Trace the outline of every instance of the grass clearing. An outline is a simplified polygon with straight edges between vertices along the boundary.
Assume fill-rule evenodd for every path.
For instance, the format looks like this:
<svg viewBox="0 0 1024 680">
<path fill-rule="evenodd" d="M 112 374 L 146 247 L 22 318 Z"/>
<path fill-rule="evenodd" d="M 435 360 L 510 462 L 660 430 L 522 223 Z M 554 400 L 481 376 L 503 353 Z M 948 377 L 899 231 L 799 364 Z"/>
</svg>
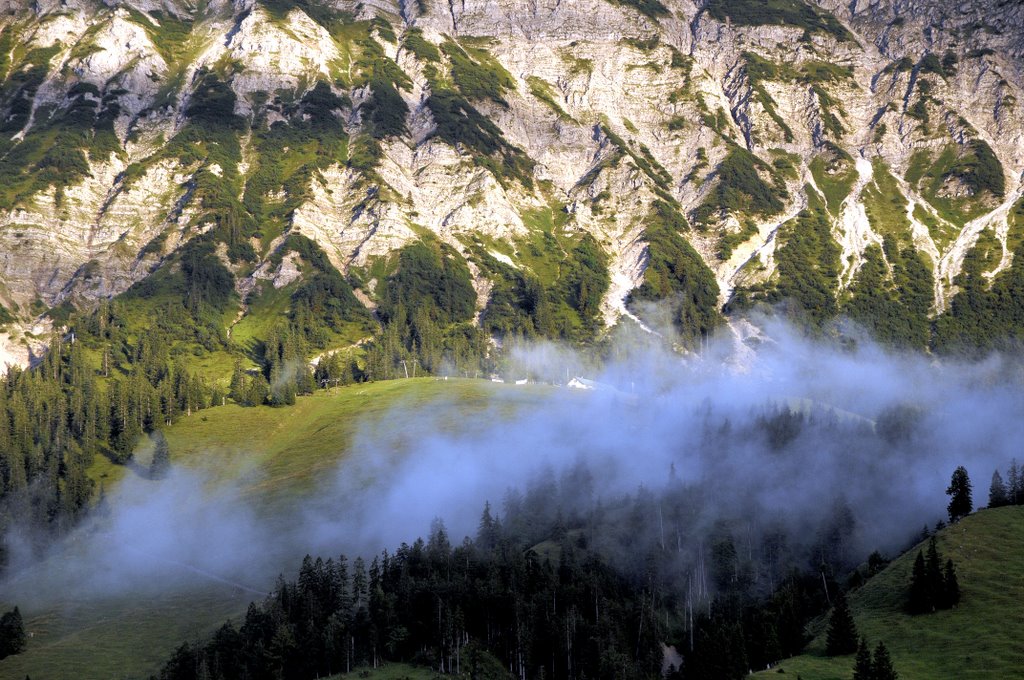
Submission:
<svg viewBox="0 0 1024 680">
<path fill-rule="evenodd" d="M 446 381 L 430 377 L 357 384 L 318 392 L 298 400 L 296 405 L 289 408 L 224 406 L 203 411 L 176 424 L 166 432 L 173 463 L 210 472 L 217 480 L 226 481 L 244 478 L 247 493 L 260 496 L 262 503 L 286 502 L 296 494 L 309 489 L 322 474 L 332 469 L 349 448 L 360 427 L 383 417 L 397 407 L 418 410 L 440 405 L 458 405 L 441 427 L 464 428 L 472 415 L 497 404 L 511 414 L 519 406 L 532 402 L 549 388 L 501 385 L 479 380 L 450 379 Z"/>
</svg>

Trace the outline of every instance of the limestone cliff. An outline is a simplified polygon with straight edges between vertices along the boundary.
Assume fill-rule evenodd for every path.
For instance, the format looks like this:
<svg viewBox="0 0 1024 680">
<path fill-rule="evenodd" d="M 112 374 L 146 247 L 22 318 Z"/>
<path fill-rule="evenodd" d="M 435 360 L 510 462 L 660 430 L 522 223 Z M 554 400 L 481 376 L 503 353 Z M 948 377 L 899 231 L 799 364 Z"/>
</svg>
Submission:
<svg viewBox="0 0 1024 680">
<path fill-rule="evenodd" d="M 48 310 L 67 304 L 86 308 L 150 275 L 190 238 L 209 231 L 231 246 L 229 259 L 242 297 L 289 265 L 274 253 L 292 230 L 316 241 L 340 271 L 358 274 L 364 300 L 373 298 L 373 263 L 429 233 L 469 259 L 482 309 L 489 299 L 487 257 L 545 276 L 527 250 L 545 238 L 563 248 L 580 234 L 590 233 L 608 255 L 610 281 L 603 305 L 605 324 L 613 324 L 646 276 L 651 220 L 664 218 L 695 249 L 718 283 L 718 304 L 733 309 L 822 289 L 838 308 L 864 294 L 864 263 L 880 261 L 894 300 L 918 277 L 927 277 L 929 317 L 943 314 L 960 284 L 959 275 L 980 237 L 999 245 L 983 274 L 990 281 L 1013 266 L 1013 252 L 1024 239 L 1024 116 L 1019 103 L 1024 82 L 1024 5 L 998 0 L 875 0 L 755 3 L 749 0 L 381 0 L 47 1 L 6 1 L 0 23 L 0 175 L 0 302 L 6 310 L 8 359 L 25 360 L 17 348 L 45 330 Z M 821 275 L 807 286 L 794 284 L 793 268 Z"/>
</svg>

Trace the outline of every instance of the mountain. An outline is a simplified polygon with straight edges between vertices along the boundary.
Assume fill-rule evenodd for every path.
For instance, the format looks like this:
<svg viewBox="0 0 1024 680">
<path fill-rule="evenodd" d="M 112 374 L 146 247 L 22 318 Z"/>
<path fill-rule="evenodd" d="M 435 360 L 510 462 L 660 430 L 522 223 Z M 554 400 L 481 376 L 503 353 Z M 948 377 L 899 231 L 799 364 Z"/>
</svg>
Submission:
<svg viewBox="0 0 1024 680">
<path fill-rule="evenodd" d="M 937 349 L 992 345 L 995 338 L 1024 336 L 1019 250 L 1024 242 L 1024 115 L 1021 108 L 1024 7 L 1009 0 L 803 2 L 799 0 L 372 0 L 113 1 L 5 1 L 0 24 L 0 299 L 5 361 L 26 362 L 48 329 L 119 294 L 144 328 L 176 301 L 195 316 L 195 342 L 208 348 L 234 336 L 262 339 L 276 319 L 295 318 L 298 299 L 328 332 L 318 347 L 344 346 L 377 332 L 374 320 L 413 322 L 411 309 L 427 308 L 437 325 L 474 321 L 490 335 L 522 334 L 586 341 L 626 313 L 656 322 L 645 301 L 665 299 L 684 343 L 695 345 L 730 316 L 766 301 L 817 327 L 844 313 L 892 344 Z"/>
</svg>

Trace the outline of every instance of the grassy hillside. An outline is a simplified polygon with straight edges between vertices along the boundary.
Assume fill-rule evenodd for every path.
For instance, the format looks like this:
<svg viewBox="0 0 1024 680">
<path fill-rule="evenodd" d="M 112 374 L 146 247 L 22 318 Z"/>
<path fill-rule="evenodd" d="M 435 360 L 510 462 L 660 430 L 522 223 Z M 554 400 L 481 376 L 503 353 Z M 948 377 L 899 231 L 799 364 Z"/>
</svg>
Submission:
<svg viewBox="0 0 1024 680">
<path fill-rule="evenodd" d="M 964 598 L 958 608 L 915 617 L 904 614 L 903 604 L 914 558 L 925 543 L 907 552 L 849 598 L 859 633 L 867 636 L 872 646 L 880 640 L 890 649 L 901 680 L 944 678 L 1000 679 L 1020 676 L 1024 659 L 1024 506 L 981 511 L 940 532 L 937 543 L 941 554 L 954 560 Z M 817 636 L 804 655 L 784 662 L 775 669 L 757 675 L 764 678 L 799 675 L 804 680 L 848 680 L 852 677 L 853 657 L 824 658 L 824 622 L 820 622 Z"/>
<path fill-rule="evenodd" d="M 346 453 L 361 424 L 387 415 L 393 408 L 401 406 L 425 410 L 452 403 L 458 406 L 443 413 L 458 413 L 464 428 L 473 414 L 492 407 L 509 411 L 535 400 L 549 388 L 498 384 L 480 380 L 442 380 L 424 378 L 363 384 L 320 391 L 287 408 L 225 406 L 212 408 L 181 420 L 166 432 L 174 465 L 210 471 L 216 481 L 226 482 L 242 478 L 247 491 L 257 496 L 266 509 L 281 507 L 301 497 L 318 475 L 332 468 Z M 63 561 L 75 560 L 76 546 L 71 543 L 45 563 L 0 586 L 0 607 L 20 604 L 30 638 L 26 652 L 0 661 L 0 678 L 74 679 L 140 677 L 156 670 L 181 641 L 210 633 L 228 618 L 241 615 L 255 594 L 226 585 L 200 579 L 189 589 L 171 595 L 67 598 L 57 606 L 34 607 L 30 601 L 60 578 Z M 100 473 L 109 492 L 124 475 L 136 474 L 131 467 L 106 465 Z M 394 667 L 371 677 L 421 677 L 411 670 Z M 144 469 L 148 453 L 138 451 L 139 469 Z"/>
<path fill-rule="evenodd" d="M 454 406 L 442 413 L 441 427 L 465 428 L 471 425 L 473 415 L 493 406 L 513 412 L 518 404 L 530 403 L 550 387 L 502 385 L 481 380 L 452 379 L 446 381 L 431 377 L 350 385 L 316 393 L 298 400 L 295 406 L 285 408 L 225 406 L 204 411 L 175 425 L 166 432 L 174 464 L 203 469 L 222 480 L 250 479 L 249 490 L 265 499 L 285 501 L 306 489 L 322 473 L 334 467 L 348 449 L 353 437 L 362 425 L 385 417 L 395 408 L 420 410 L 443 405 Z"/>
<path fill-rule="evenodd" d="M 40 611 L 22 606 L 26 630 L 31 635 L 25 652 L 0 661 L 0 678 L 20 680 L 27 677 L 60 680 L 123 678 L 140 678 L 156 671 L 182 641 L 211 633 L 228 618 L 243 615 L 252 595 L 226 586 L 215 585 L 172 595 L 149 597 L 128 596 L 63 602 L 61 606 Z M 16 593 L 4 592 L 0 597 L 5 600 L 16 597 Z"/>
</svg>

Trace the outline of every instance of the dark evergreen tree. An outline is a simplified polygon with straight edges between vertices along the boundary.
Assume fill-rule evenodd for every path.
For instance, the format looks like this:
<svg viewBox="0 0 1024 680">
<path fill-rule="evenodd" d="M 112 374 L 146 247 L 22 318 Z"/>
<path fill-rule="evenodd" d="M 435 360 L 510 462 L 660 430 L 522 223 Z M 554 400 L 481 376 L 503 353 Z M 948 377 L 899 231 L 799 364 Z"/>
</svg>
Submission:
<svg viewBox="0 0 1024 680">
<path fill-rule="evenodd" d="M 856 627 L 845 596 L 842 591 L 838 591 L 827 631 L 826 648 L 826 655 L 835 656 L 854 654 L 857 650 L 858 637 Z"/>
<path fill-rule="evenodd" d="M 898 680 L 898 674 L 894 668 L 891 657 L 884 643 L 880 642 L 875 650 L 872 666 L 871 680 Z"/>
<path fill-rule="evenodd" d="M 992 479 L 990 486 L 988 508 L 996 508 L 1004 506 L 1009 503 L 1006 486 L 998 470 L 993 472 Z"/>
<path fill-rule="evenodd" d="M 497 528 L 497 522 L 492 515 L 489 502 L 486 502 L 481 517 L 478 528 L 477 537 L 477 546 L 483 550 L 488 551 L 496 547 L 498 535 Z"/>
<path fill-rule="evenodd" d="M 971 481 L 970 483 L 967 471 L 963 466 L 959 466 L 953 473 L 950 484 L 945 493 L 952 498 L 947 507 L 950 522 L 953 523 L 970 514 L 973 509 Z"/>
<path fill-rule="evenodd" d="M 943 598 L 941 605 L 944 608 L 951 608 L 958 605 L 961 597 L 961 593 L 954 565 L 952 559 L 948 559 L 945 566 Z"/>
<path fill-rule="evenodd" d="M 19 653 L 24 649 L 27 638 L 19 608 L 15 606 L 13 610 L 7 612 L 0 616 L 0 659 Z"/>
<path fill-rule="evenodd" d="M 165 436 L 162 431 L 157 430 L 152 433 L 151 437 L 154 447 L 149 473 L 151 479 L 160 479 L 166 476 L 170 469 L 171 461 L 169 447 Z"/>
<path fill-rule="evenodd" d="M 861 637 L 856 656 L 853 675 L 853 680 L 873 680 L 872 657 L 866 638 Z"/>
<path fill-rule="evenodd" d="M 930 538 L 926 556 L 926 579 L 928 603 L 927 611 L 933 611 L 941 607 L 945 587 L 942 569 L 941 558 L 938 551 L 936 539 L 934 535 Z"/>
<path fill-rule="evenodd" d="M 932 607 L 928 583 L 926 566 L 923 552 L 919 550 L 914 562 L 912 570 L 907 609 L 910 614 L 922 614 L 931 611 Z"/>
<path fill-rule="evenodd" d="M 1011 466 L 1008 474 L 1007 487 L 1007 494 L 1009 503 L 1017 505 L 1024 504 L 1024 471 L 1018 465 L 1015 459 L 1011 461 Z"/>
<path fill-rule="evenodd" d="M 246 376 L 241 359 L 237 357 L 234 363 L 232 375 L 230 383 L 228 396 L 237 403 L 241 404 L 245 402 L 246 398 Z"/>
</svg>

